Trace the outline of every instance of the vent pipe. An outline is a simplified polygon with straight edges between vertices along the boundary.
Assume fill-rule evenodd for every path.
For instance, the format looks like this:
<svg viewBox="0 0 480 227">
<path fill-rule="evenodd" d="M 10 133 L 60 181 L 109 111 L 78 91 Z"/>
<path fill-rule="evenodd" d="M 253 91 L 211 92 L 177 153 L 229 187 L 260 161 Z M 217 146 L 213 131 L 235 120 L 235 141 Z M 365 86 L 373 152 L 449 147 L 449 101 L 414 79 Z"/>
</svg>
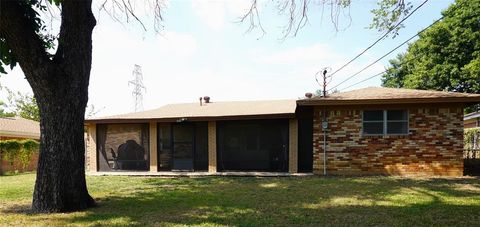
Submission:
<svg viewBox="0 0 480 227">
<path fill-rule="evenodd" d="M 208 96 L 204 96 L 203 98 L 205 101 L 205 103 L 210 103 L 210 97 Z"/>
</svg>

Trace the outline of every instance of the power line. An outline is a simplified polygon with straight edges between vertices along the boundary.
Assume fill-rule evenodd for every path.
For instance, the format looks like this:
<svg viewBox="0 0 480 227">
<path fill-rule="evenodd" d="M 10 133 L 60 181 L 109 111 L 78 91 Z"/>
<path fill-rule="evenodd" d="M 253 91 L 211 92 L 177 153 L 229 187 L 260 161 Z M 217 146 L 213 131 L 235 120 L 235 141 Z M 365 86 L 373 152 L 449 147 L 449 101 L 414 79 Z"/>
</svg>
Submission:
<svg viewBox="0 0 480 227">
<path fill-rule="evenodd" d="M 391 69 L 387 69 L 383 71 L 367 78 L 358 82 L 343 88 L 338 91 L 340 91 L 345 90 L 349 88 L 364 82 L 376 77 L 384 74 L 388 72 Z M 415 57 L 399 64 L 398 65 L 397 67 L 401 67 L 406 64 L 411 62 L 417 59 L 417 57 Z"/>
<path fill-rule="evenodd" d="M 383 35 L 379 38 L 373 43 L 357 55 L 345 64 L 331 74 L 330 76 L 332 76 L 347 66 L 358 58 L 374 46 L 379 42 L 385 38 L 389 33 L 399 26 L 414 13 L 427 2 L 429 1 L 427 0 L 426 0 L 417 7 L 409 14 L 400 21 L 394 26 L 391 28 Z"/>
<path fill-rule="evenodd" d="M 344 88 L 339 90 L 340 91 L 344 90 L 359 84 L 371 79 L 384 74 L 389 71 L 388 69 L 386 70 L 381 72 L 365 79 L 354 84 L 348 86 Z"/>
<path fill-rule="evenodd" d="M 342 84 L 356 76 L 365 70 L 381 60 L 399 48 L 407 43 L 420 34 L 438 22 L 444 18 L 444 16 L 442 16 L 442 17 L 438 19 L 431 24 L 420 31 L 405 41 L 400 44 L 393 49 L 382 56 L 359 71 L 352 75 L 348 77 L 344 80 L 338 84 L 333 87 L 328 90 L 330 90 L 334 89 Z"/>
</svg>

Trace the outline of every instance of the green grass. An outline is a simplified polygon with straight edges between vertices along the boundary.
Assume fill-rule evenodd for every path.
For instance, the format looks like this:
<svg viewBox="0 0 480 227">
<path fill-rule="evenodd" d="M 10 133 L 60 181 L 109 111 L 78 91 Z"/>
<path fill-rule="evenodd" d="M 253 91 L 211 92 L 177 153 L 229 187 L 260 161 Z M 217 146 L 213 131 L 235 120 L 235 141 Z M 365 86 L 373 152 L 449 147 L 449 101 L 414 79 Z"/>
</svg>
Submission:
<svg viewBox="0 0 480 227">
<path fill-rule="evenodd" d="M 480 178 L 475 178 L 421 179 L 386 177 L 363 177 L 351 178 L 337 177 L 269 178 L 235 177 L 173 178 L 124 177 L 116 176 L 92 176 L 87 178 L 90 193 L 98 201 L 99 207 L 84 211 L 62 214 L 32 214 L 28 213 L 35 175 L 31 174 L 0 177 L 0 225 L 24 225 L 39 226 L 88 225 L 92 226 L 111 225 L 123 226 L 132 225 L 180 226 L 185 225 L 218 226 L 316 226 L 323 225 L 336 226 L 340 225 L 425 226 L 437 225 L 476 226 L 480 223 Z"/>
</svg>

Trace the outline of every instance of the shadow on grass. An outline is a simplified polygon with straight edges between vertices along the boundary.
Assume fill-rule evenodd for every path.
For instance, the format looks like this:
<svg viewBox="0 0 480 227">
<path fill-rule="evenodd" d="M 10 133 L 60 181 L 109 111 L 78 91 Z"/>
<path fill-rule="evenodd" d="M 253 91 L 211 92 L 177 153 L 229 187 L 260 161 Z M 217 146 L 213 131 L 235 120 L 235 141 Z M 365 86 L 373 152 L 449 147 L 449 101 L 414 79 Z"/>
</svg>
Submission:
<svg viewBox="0 0 480 227">
<path fill-rule="evenodd" d="M 98 199 L 99 207 L 88 210 L 78 215 L 59 217 L 69 223 L 97 225 L 148 225 L 169 224 L 192 225 L 213 225 L 270 226 L 303 225 L 307 226 L 324 225 L 473 225 L 480 223 L 480 182 L 478 178 L 463 179 L 417 179 L 382 177 L 345 178 L 340 177 L 328 178 L 311 177 L 305 178 L 276 178 L 205 177 L 201 178 L 176 178 L 167 180 L 154 178 L 139 179 L 139 187 L 126 191 L 118 190 Z"/>
</svg>

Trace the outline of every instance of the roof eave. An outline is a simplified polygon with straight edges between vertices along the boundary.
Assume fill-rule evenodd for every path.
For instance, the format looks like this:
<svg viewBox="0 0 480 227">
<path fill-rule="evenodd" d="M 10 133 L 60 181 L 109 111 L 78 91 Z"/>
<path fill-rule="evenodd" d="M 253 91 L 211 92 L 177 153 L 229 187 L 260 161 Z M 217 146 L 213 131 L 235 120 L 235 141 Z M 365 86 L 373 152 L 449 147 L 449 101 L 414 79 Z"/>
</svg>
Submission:
<svg viewBox="0 0 480 227">
<path fill-rule="evenodd" d="M 40 133 L 38 132 L 24 132 L 14 131 L 0 130 L 0 137 L 4 137 L 21 138 L 38 139 L 40 139 Z"/>
<path fill-rule="evenodd" d="M 233 120 L 247 120 L 270 119 L 294 118 L 296 113 L 280 113 L 278 114 L 271 114 L 249 115 L 241 115 L 219 116 L 200 116 L 190 117 L 186 116 L 182 117 L 156 118 L 155 117 L 149 118 L 115 118 L 93 119 L 86 119 L 84 124 L 107 123 L 147 123 L 152 121 L 157 122 L 164 122 L 168 123 L 169 122 L 194 121 L 198 122 L 199 121 L 210 121 Z"/>
<path fill-rule="evenodd" d="M 428 103 L 454 103 L 469 104 L 480 103 L 480 96 L 476 97 L 453 97 L 431 98 L 405 98 L 383 99 L 327 99 L 306 99 L 298 100 L 296 104 L 303 106 L 309 106 L 324 105 L 328 106 L 345 105 L 361 105 L 384 104 L 405 104 Z"/>
</svg>

